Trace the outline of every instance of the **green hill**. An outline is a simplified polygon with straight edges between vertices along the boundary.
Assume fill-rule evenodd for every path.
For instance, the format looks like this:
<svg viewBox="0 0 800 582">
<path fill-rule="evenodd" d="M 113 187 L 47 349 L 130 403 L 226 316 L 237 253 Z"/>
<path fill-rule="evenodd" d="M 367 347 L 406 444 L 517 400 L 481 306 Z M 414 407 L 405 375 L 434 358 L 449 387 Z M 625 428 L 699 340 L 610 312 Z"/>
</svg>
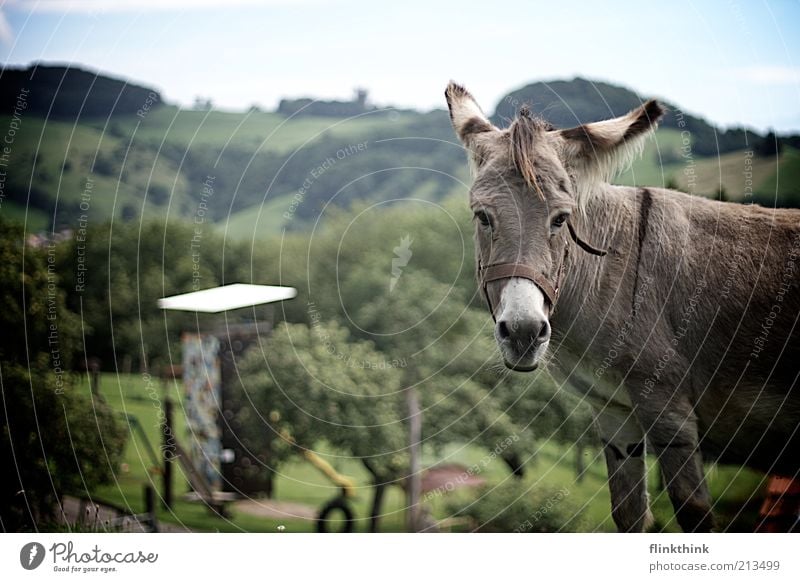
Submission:
<svg viewBox="0 0 800 582">
<path fill-rule="evenodd" d="M 599 81 L 576 78 L 570 81 L 562 80 L 533 83 L 511 92 L 500 100 L 492 120 L 502 126 L 508 123 L 524 103 L 533 111 L 558 127 L 569 127 L 622 115 L 640 105 L 648 97 L 639 95 L 629 89 Z M 741 129 L 719 130 L 704 120 L 683 111 L 675 105 L 662 100 L 668 111 L 661 123 L 662 128 L 680 129 L 691 133 L 695 155 L 711 156 L 741 149 L 758 149 L 764 137 Z"/>
<path fill-rule="evenodd" d="M 383 203 L 413 198 L 437 202 L 453 191 L 464 191 L 468 178 L 463 150 L 454 137 L 446 111 L 420 112 L 370 109 L 351 117 L 335 117 L 324 107 L 326 115 L 283 115 L 276 112 L 187 110 L 158 102 L 146 111 L 115 109 L 113 116 L 43 116 L 33 109 L 17 120 L 0 201 L 0 212 L 16 220 L 27 220 L 31 232 L 51 227 L 75 229 L 81 220 L 102 222 L 110 218 L 129 221 L 144 215 L 207 221 L 233 238 L 248 239 L 287 229 L 306 229 L 331 207 L 347 207 L 356 201 Z M 734 150 L 718 155 L 704 156 L 712 140 L 730 148 L 744 133 L 720 132 L 702 120 L 686 115 L 684 121 L 694 129 L 683 135 L 667 120 L 632 168 L 617 179 L 620 184 L 674 185 L 701 195 L 717 195 L 721 184 L 732 200 L 743 194 L 745 150 Z M 640 102 L 638 95 L 624 88 L 580 79 L 532 84 L 510 94 L 498 104 L 495 118 L 500 124 L 526 100 L 541 114 L 562 127 L 623 113 Z M 795 204 L 800 178 L 798 151 L 789 147 L 779 158 L 754 156 L 748 160 L 755 201 L 780 205 Z M 141 97 L 145 88 L 70 69 L 70 75 L 84 83 L 88 77 L 106 93 L 84 93 L 94 99 L 132 94 Z M 14 121 L 13 115 L 0 116 L 0 124 L 7 127 Z M 60 79 L 55 68 L 38 79 Z M 691 142 L 691 158 L 684 149 L 687 139 Z M 74 103 L 75 90 L 64 103 Z M 757 141 L 750 133 L 750 147 Z"/>
<path fill-rule="evenodd" d="M 135 133 L 136 140 L 157 147 L 162 144 L 173 147 L 189 148 L 211 146 L 220 149 L 243 149 L 252 152 L 269 152 L 287 154 L 306 143 L 325 135 L 333 135 L 343 138 L 358 136 L 386 126 L 401 126 L 415 116 L 399 113 L 390 119 L 385 116 L 366 114 L 351 118 L 336 118 L 307 116 L 288 118 L 277 113 L 257 111 L 243 113 L 211 110 L 187 110 L 172 106 L 164 106 L 152 111 L 142 119 L 133 115 L 115 119 L 109 126 L 109 130 L 119 135 L 130 136 Z M 105 121 L 94 121 L 88 123 L 100 131 L 106 127 Z"/>
<path fill-rule="evenodd" d="M 111 217 L 129 219 L 142 214 L 163 213 L 164 206 L 171 202 L 181 208 L 189 208 L 187 179 L 174 161 L 158 154 L 158 149 L 130 147 L 128 140 L 112 131 L 103 132 L 89 124 L 48 120 L 26 115 L 16 136 L 9 155 L 10 160 L 5 188 L 6 200 L 16 206 L 27 207 L 33 215 L 55 217 L 56 226 L 68 226 L 85 213 L 93 220 L 105 220 Z M 10 117 L 0 117 L 0 124 L 10 123 Z"/>
<path fill-rule="evenodd" d="M 765 177 L 756 190 L 758 197 L 758 202 L 764 205 L 771 205 L 800 207 L 800 150 L 793 148 L 785 147 L 777 163 L 774 159 L 768 160 L 769 166 L 764 173 Z"/>
<path fill-rule="evenodd" d="M 121 115 L 134 115 L 157 106 L 163 101 L 160 93 L 154 89 L 73 66 L 35 64 L 25 68 L 6 67 L 0 70 L 0 114 L 10 115 L 19 110 L 20 100 L 24 101 L 23 112 L 49 118 L 73 120 L 78 119 L 106 118 Z"/>
<path fill-rule="evenodd" d="M 727 201 L 746 203 L 754 202 L 765 206 L 800 207 L 800 151 L 787 146 L 779 156 L 761 156 L 750 150 L 741 150 L 709 157 L 686 156 L 682 148 L 684 140 L 679 131 L 667 128 L 658 130 L 655 137 L 646 144 L 641 157 L 635 161 L 630 168 L 615 179 L 616 183 L 628 185 L 671 187 L 693 194 L 717 198 L 721 188 Z"/>
</svg>

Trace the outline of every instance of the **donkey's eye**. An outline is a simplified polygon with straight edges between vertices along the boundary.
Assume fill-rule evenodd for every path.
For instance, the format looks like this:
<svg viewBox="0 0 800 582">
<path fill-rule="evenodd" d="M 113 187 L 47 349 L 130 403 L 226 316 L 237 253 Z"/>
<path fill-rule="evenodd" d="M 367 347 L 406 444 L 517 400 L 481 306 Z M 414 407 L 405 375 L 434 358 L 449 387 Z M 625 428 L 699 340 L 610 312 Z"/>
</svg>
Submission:
<svg viewBox="0 0 800 582">
<path fill-rule="evenodd" d="M 490 227 L 492 226 L 490 217 L 485 211 L 479 210 L 475 212 L 475 216 L 481 224 L 485 227 Z"/>
<path fill-rule="evenodd" d="M 554 229 L 560 228 L 567 220 L 569 215 L 570 214 L 566 213 L 559 214 L 553 219 L 551 224 Z"/>
</svg>

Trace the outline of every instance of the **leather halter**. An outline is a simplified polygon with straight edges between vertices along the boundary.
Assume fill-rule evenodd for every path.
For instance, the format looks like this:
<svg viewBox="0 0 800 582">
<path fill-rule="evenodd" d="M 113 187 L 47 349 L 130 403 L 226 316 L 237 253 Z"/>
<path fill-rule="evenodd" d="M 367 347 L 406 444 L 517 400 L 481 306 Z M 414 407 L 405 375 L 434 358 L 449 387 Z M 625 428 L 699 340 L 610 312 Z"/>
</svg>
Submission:
<svg viewBox="0 0 800 582">
<path fill-rule="evenodd" d="M 498 263 L 487 265 L 482 265 L 479 259 L 479 278 L 482 289 L 493 320 L 496 321 L 494 310 L 488 291 L 488 283 L 497 280 L 515 277 L 525 278 L 533 282 L 542 292 L 548 301 L 551 316 L 554 310 L 559 294 L 561 282 L 565 273 L 569 249 L 569 243 L 567 243 L 561 263 L 559 267 L 554 281 L 550 281 L 546 275 L 525 264 L 517 263 Z M 584 251 L 595 256 L 605 256 L 608 251 L 598 249 L 581 239 L 575 231 L 571 223 L 567 222 L 568 231 L 572 240 Z"/>
</svg>

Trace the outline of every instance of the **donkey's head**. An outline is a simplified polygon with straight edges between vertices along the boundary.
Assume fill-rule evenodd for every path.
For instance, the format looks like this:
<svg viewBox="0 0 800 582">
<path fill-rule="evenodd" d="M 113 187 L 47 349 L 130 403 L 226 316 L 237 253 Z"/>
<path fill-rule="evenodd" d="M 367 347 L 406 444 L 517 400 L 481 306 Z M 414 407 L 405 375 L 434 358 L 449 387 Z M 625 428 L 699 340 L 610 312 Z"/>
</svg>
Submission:
<svg viewBox="0 0 800 582">
<path fill-rule="evenodd" d="M 507 366 L 518 371 L 534 370 L 547 349 L 551 335 L 550 316 L 557 300 L 572 239 L 578 241 L 569 216 L 582 210 L 595 183 L 606 178 L 632 155 L 665 111 L 657 102 L 651 101 L 622 117 L 559 131 L 522 109 L 508 129 L 500 130 L 489 121 L 471 95 L 463 87 L 451 82 L 446 92 L 452 123 L 467 152 L 475 179 L 470 191 L 470 206 L 474 213 L 476 253 L 478 277 L 496 325 L 495 336 Z"/>
</svg>

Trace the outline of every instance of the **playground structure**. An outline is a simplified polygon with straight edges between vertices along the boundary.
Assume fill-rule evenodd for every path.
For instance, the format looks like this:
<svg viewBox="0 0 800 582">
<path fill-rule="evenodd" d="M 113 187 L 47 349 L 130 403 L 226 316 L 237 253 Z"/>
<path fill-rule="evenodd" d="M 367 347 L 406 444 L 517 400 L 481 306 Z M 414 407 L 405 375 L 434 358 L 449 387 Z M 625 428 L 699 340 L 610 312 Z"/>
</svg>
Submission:
<svg viewBox="0 0 800 582">
<path fill-rule="evenodd" d="M 236 372 L 236 361 L 248 349 L 271 332 L 273 317 L 268 317 L 243 323 L 230 323 L 227 312 L 244 308 L 257 306 L 293 299 L 297 290 L 289 287 L 234 284 L 161 299 L 158 304 L 161 309 L 191 311 L 198 314 L 200 329 L 182 333 L 182 367 L 168 370 L 174 380 L 180 372 L 185 393 L 185 407 L 190 440 L 187 447 L 182 446 L 180 438 L 174 434 L 172 420 L 173 404 L 165 401 L 165 421 L 162 447 L 165 459 L 163 473 L 164 502 L 168 507 L 172 501 L 172 462 L 178 461 L 195 495 L 215 513 L 222 516 L 227 515 L 226 504 L 238 498 L 261 494 L 272 497 L 274 473 L 264 468 L 268 465 L 270 439 L 266 430 L 263 447 L 245 447 L 236 433 L 238 412 L 249 402 Z M 339 473 L 321 457 L 308 449 L 301 449 L 303 458 L 340 489 L 340 493 L 321 507 L 317 517 L 317 530 L 327 532 L 329 516 L 337 510 L 344 514 L 345 531 L 352 531 L 353 512 L 348 501 L 354 496 L 355 486 L 351 479 Z M 295 445 L 293 436 L 284 431 L 278 437 Z M 225 312 L 224 321 L 199 314 L 217 314 Z"/>
<path fill-rule="evenodd" d="M 188 447 L 182 446 L 172 427 L 173 403 L 165 402 L 166 421 L 164 426 L 162 448 L 165 459 L 163 473 L 164 502 L 168 507 L 172 500 L 172 462 L 178 461 L 196 497 L 217 515 L 227 516 L 226 504 L 237 499 L 262 494 L 272 498 L 274 473 L 269 469 L 270 434 L 266 429 L 260 446 L 244 446 L 236 431 L 239 411 L 251 405 L 238 376 L 236 362 L 248 348 L 256 344 L 272 331 L 273 314 L 244 323 L 229 321 L 228 312 L 293 299 L 296 295 L 294 288 L 235 284 L 161 299 L 157 302 L 161 309 L 190 311 L 198 314 L 199 329 L 182 333 L 182 366 L 169 368 L 170 379 L 181 377 L 185 393 L 185 407 L 190 440 Z M 336 522 L 344 533 L 354 531 L 355 517 L 351 504 L 356 488 L 352 479 L 340 473 L 320 456 L 307 448 L 308 443 L 297 443 L 288 430 L 273 436 L 293 445 L 304 459 L 339 489 L 339 493 L 322 505 L 315 517 L 317 532 L 330 531 Z M 441 482 L 463 472 L 467 468 L 448 465 L 421 469 L 419 446 L 412 447 L 412 475 L 399 484 L 411 501 L 408 514 L 411 531 L 434 530 L 438 527 L 423 510 L 420 495 L 441 486 Z M 421 421 L 414 391 L 409 392 L 410 442 L 420 443 Z M 371 531 L 377 531 L 378 521 L 374 508 L 383 497 L 387 485 L 376 483 L 370 527 Z M 475 487 L 482 484 L 481 478 L 459 482 L 456 487 Z M 199 314 L 226 314 L 224 320 Z M 339 520 L 332 517 L 337 513 L 343 514 Z"/>
</svg>

